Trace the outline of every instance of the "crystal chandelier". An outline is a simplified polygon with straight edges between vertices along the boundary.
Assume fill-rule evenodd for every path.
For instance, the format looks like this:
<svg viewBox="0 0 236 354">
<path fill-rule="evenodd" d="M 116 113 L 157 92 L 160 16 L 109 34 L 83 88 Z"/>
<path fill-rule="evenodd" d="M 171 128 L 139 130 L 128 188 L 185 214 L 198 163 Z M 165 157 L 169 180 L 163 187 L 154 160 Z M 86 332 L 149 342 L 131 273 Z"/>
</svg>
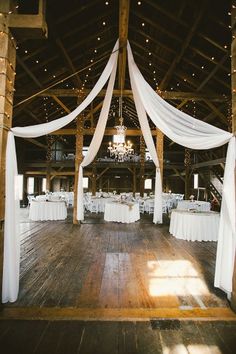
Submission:
<svg viewBox="0 0 236 354">
<path fill-rule="evenodd" d="M 122 110 L 122 95 L 119 100 L 119 117 L 120 115 L 119 122 L 120 124 L 116 126 L 115 127 L 117 131 L 116 135 L 113 136 L 113 145 L 110 141 L 109 143 L 108 150 L 111 158 L 112 156 L 116 161 L 121 162 L 123 162 L 131 159 L 129 158 L 134 154 L 134 150 L 130 141 L 129 140 L 126 144 L 125 139 L 125 135 L 127 128 L 127 127 L 123 125 Z"/>
</svg>

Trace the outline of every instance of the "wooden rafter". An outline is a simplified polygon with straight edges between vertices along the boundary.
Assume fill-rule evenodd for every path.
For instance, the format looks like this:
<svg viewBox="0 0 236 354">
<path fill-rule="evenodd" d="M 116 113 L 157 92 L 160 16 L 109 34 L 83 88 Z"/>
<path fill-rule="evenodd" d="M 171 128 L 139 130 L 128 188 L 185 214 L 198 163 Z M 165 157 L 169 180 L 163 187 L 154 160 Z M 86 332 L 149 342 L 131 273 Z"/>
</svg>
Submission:
<svg viewBox="0 0 236 354">
<path fill-rule="evenodd" d="M 194 35 L 202 18 L 202 16 L 205 10 L 205 6 L 201 6 L 201 8 L 192 26 L 191 26 L 187 36 L 180 49 L 179 53 L 176 55 L 164 77 L 161 82 L 159 86 L 160 90 L 162 90 L 166 88 L 171 79 L 175 69 L 178 63 L 179 63 L 182 58 Z"/>
<path fill-rule="evenodd" d="M 72 74 L 76 72 L 76 70 L 73 63 L 66 50 L 60 38 L 59 37 L 56 41 L 56 43 L 64 57 L 67 64 Z M 78 88 L 81 88 L 82 86 L 82 82 L 78 74 L 77 73 L 74 77 L 73 75 L 73 80 Z"/>
<path fill-rule="evenodd" d="M 162 98 L 169 100 L 177 100 L 184 99 L 198 101 L 202 100 L 206 100 L 218 102 L 226 101 L 230 98 L 222 95 L 207 93 L 196 92 L 168 91 L 163 91 L 161 94 Z M 75 89 L 51 89 L 39 94 L 37 97 L 46 97 L 54 95 L 58 97 L 78 97 L 79 91 Z M 23 90 L 24 89 L 16 91 L 15 97 L 29 97 L 35 93 L 35 91 Z M 124 97 L 128 97 L 132 98 L 133 96 L 132 91 L 127 89 L 122 92 Z M 120 97 L 120 90 L 115 89 L 113 92 L 113 97 Z M 107 90 L 101 90 L 97 96 L 98 97 L 104 97 Z M 89 89 L 83 89 L 84 95 L 88 95 L 91 90 Z"/>
<path fill-rule="evenodd" d="M 41 83 L 32 72 L 21 59 L 17 55 L 17 60 L 21 66 L 25 71 L 28 74 L 38 87 L 42 89 L 42 85 Z M 70 111 L 57 97 L 53 96 L 52 97 L 68 114 Z"/>
<path fill-rule="evenodd" d="M 128 30 L 129 18 L 130 0 L 120 0 L 119 3 L 119 48 L 120 46 L 119 55 L 119 82 L 118 86 L 120 90 L 124 89 L 125 80 L 126 68 L 126 60 L 127 52 L 126 45 L 127 47 Z"/>
</svg>

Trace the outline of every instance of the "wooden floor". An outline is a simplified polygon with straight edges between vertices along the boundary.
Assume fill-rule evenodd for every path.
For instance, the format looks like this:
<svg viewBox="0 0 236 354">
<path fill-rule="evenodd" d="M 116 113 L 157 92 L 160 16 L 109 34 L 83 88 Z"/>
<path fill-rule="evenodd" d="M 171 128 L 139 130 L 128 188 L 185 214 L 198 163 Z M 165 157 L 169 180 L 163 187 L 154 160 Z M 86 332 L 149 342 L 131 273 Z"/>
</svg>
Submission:
<svg viewBox="0 0 236 354">
<path fill-rule="evenodd" d="M 155 354 L 159 353 L 170 354 L 218 354 L 222 353 L 226 354 L 235 353 L 236 343 L 236 323 L 223 322 L 179 321 L 115 322 L 59 321 L 52 322 L 44 321 L 11 321 L 0 321 L 0 346 L 1 354 L 111 354 Z"/>
<path fill-rule="evenodd" d="M 22 210 L 21 235 L 21 262 L 19 299 L 16 303 L 4 305 L 0 312 L 0 354 L 7 354 L 68 354 L 154 354 L 158 353 L 171 354 L 205 354 L 235 353 L 236 343 L 236 316 L 230 309 L 224 293 L 213 286 L 216 246 L 215 242 L 190 242 L 177 240 L 168 233 L 168 225 L 159 226 L 152 224 L 151 216 L 145 216 L 138 222 L 129 225 L 104 222 L 101 215 L 86 216 L 85 222 L 81 225 L 72 225 L 71 216 L 64 222 L 30 222 L 27 218 L 27 210 Z"/>
<path fill-rule="evenodd" d="M 167 225 L 162 226 L 154 225 L 149 216 L 143 217 L 140 222 L 129 224 L 105 223 L 101 216 L 86 217 L 84 225 L 73 225 L 70 218 L 66 221 L 56 222 L 30 222 L 27 218 L 27 210 L 22 210 L 21 235 L 21 255 L 20 288 L 19 298 L 17 302 L 6 307 L 49 307 L 91 309 L 172 309 L 189 310 L 197 308 L 203 310 L 219 308 L 227 308 L 228 304 L 224 292 L 213 287 L 216 247 L 216 242 L 191 242 L 178 240 L 169 234 Z"/>
</svg>

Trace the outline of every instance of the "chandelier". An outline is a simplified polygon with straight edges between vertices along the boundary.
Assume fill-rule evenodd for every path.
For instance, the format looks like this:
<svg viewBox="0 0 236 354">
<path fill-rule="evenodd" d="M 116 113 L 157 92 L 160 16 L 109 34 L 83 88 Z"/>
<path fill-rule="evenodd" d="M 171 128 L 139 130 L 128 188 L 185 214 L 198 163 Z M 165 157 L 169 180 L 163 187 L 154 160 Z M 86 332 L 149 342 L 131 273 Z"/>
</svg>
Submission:
<svg viewBox="0 0 236 354">
<path fill-rule="evenodd" d="M 125 137 L 127 127 L 123 125 L 122 110 L 122 93 L 119 99 L 119 117 L 120 115 L 119 122 L 120 124 L 114 127 L 117 130 L 116 135 L 113 136 L 113 145 L 111 141 L 109 143 L 108 150 L 111 157 L 118 162 L 122 162 L 130 160 L 130 159 L 134 153 L 134 149 L 132 147 L 132 143 L 128 140 L 126 144 Z"/>
</svg>

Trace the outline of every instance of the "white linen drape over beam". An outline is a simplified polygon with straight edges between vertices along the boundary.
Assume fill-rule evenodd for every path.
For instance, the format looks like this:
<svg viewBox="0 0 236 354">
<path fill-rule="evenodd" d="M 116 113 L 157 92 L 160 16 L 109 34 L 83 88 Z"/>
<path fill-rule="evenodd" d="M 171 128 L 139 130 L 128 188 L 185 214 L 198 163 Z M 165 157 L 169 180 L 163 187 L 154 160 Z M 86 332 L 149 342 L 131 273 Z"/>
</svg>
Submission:
<svg viewBox="0 0 236 354">
<path fill-rule="evenodd" d="M 79 171 L 77 199 L 77 220 L 84 220 L 84 215 L 83 194 L 83 168 L 91 163 L 94 159 L 100 147 L 103 138 L 106 125 L 110 108 L 114 85 L 116 75 L 117 61 L 116 59 L 110 78 L 103 104 L 100 114 L 96 129 L 91 142 L 87 153 L 79 167 Z"/>
<path fill-rule="evenodd" d="M 232 281 L 236 239 L 235 230 L 235 215 L 236 211 L 235 204 L 235 158 L 236 154 L 235 141 L 235 137 L 230 133 L 194 118 L 179 110 L 172 106 L 161 98 L 144 79 L 134 61 L 130 45 L 128 43 L 128 56 L 130 76 L 133 82 L 133 90 L 138 90 L 138 95 L 149 117 L 158 128 L 173 141 L 183 146 L 193 149 L 208 149 L 220 146 L 230 141 L 228 148 L 227 154 L 223 188 L 222 203 L 219 232 L 216 264 L 215 285 L 227 292 L 232 292 Z"/>
<path fill-rule="evenodd" d="M 223 196 L 219 232 L 216 264 L 215 285 L 227 292 L 232 292 L 232 281 L 235 247 L 235 183 L 234 179 L 235 159 L 235 139 L 232 134 L 191 117 L 173 107 L 162 99 L 150 86 L 145 80 L 134 62 L 130 47 L 128 43 L 128 54 L 130 77 L 139 119 L 145 140 L 156 166 L 156 195 L 160 194 L 161 188 L 158 159 L 154 150 L 154 145 L 149 130 L 146 113 L 158 128 L 174 142 L 192 149 L 208 149 L 222 145 L 230 141 L 227 154 L 223 190 Z M 29 138 L 43 136 L 61 128 L 69 123 L 80 114 L 97 95 L 112 74 L 99 120 L 99 124 L 95 132 L 88 158 L 81 164 L 78 193 L 80 193 L 78 218 L 83 218 L 82 203 L 82 166 L 86 166 L 93 157 L 95 151 L 100 145 L 103 136 L 112 93 L 108 91 L 113 88 L 118 52 L 118 40 L 113 50 L 117 52 L 112 54 L 100 78 L 88 96 L 76 109 L 67 116 L 51 122 L 34 126 L 12 128 L 8 135 L 6 154 L 6 194 L 4 240 L 4 256 L 2 302 L 13 302 L 17 299 L 19 284 L 19 260 L 20 254 L 18 222 L 19 201 L 17 195 L 16 185 L 17 167 L 14 136 Z M 161 222 L 160 209 L 161 204 L 156 198 L 154 222 Z"/>
<path fill-rule="evenodd" d="M 15 147 L 14 136 L 29 138 L 39 137 L 48 134 L 65 126 L 72 121 L 88 106 L 101 90 L 107 81 L 117 63 L 118 51 L 118 40 L 113 49 L 113 51 L 104 70 L 99 79 L 89 94 L 81 104 L 76 109 L 66 116 L 48 123 L 25 127 L 18 127 L 12 128 L 8 135 L 6 154 L 6 191 L 5 214 L 4 241 L 4 255 L 3 274 L 2 297 L 2 301 L 3 303 L 16 301 L 18 295 L 19 285 L 19 262 L 20 248 L 17 216 L 19 211 L 19 200 L 17 200 L 16 181 L 17 171 L 17 167 Z"/>
</svg>

